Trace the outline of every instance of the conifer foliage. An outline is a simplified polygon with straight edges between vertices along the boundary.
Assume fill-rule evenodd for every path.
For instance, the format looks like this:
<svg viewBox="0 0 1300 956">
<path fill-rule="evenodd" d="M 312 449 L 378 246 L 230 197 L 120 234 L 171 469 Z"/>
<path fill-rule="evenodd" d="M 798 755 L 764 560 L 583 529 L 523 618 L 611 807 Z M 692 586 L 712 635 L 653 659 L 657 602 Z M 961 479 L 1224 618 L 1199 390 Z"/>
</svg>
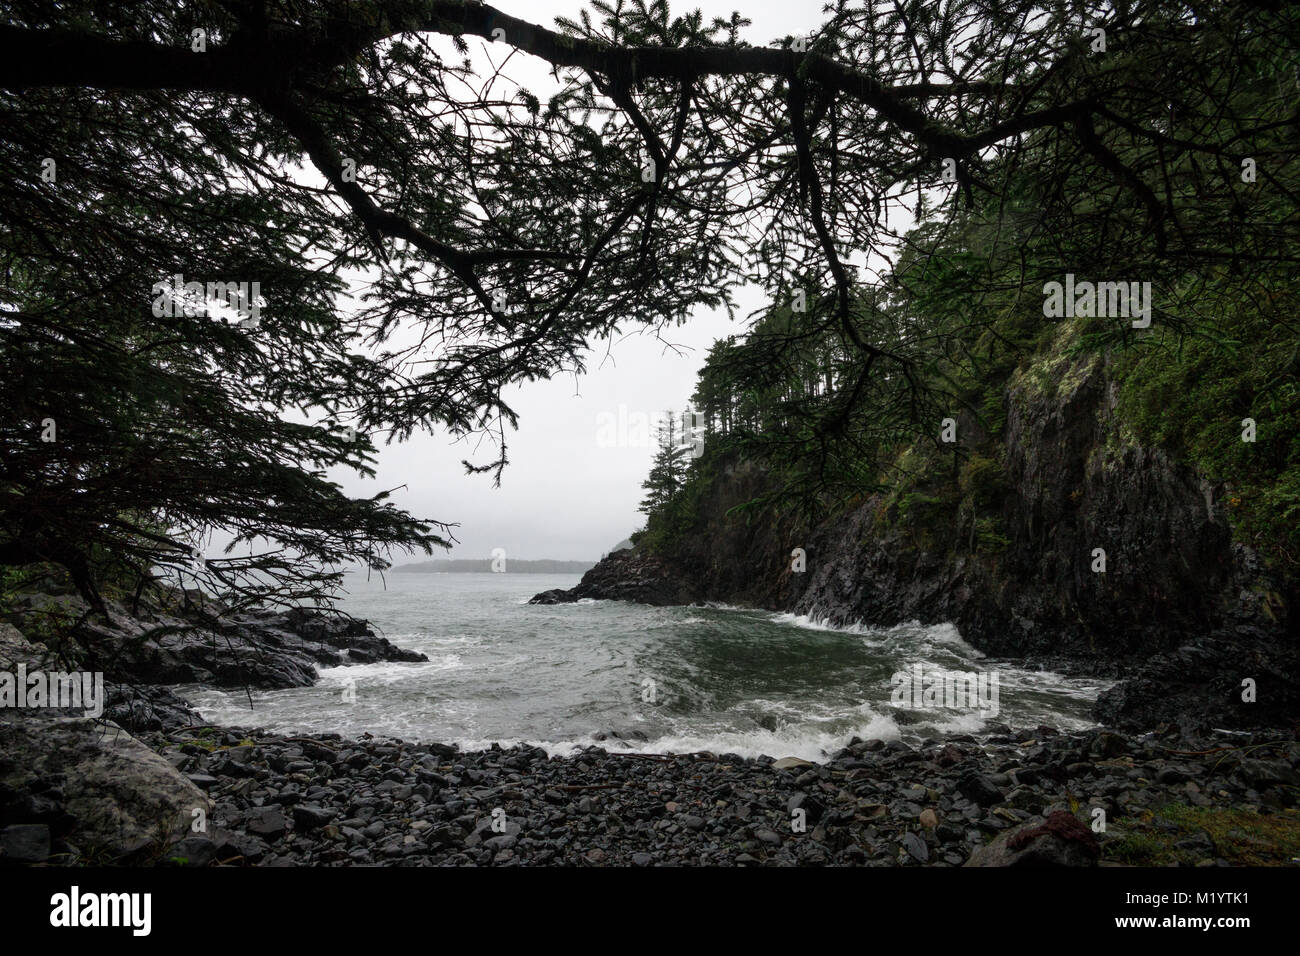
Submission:
<svg viewBox="0 0 1300 956">
<path fill-rule="evenodd" d="M 776 310 L 748 340 L 720 344 L 700 398 L 732 434 L 765 435 L 801 465 L 792 486 L 808 497 L 867 479 L 874 448 L 935 427 L 965 373 L 990 353 L 966 350 L 971 328 L 1004 334 L 976 308 L 960 314 L 937 286 L 971 266 L 953 236 L 997 250 L 995 267 L 967 273 L 1008 301 L 1073 262 L 1178 284 L 1194 273 L 1220 288 L 1251 279 L 1279 290 L 1295 265 L 1296 12 L 1282 4 L 1135 2 L 1047 4 L 1015 0 L 837 0 L 809 37 L 751 38 L 745 19 L 671 13 L 662 0 L 600 0 L 579 17 L 547 27 L 470 0 L 225 0 L 202 2 L 2 0 L 0 19 L 0 563 L 62 565 L 92 601 L 104 580 L 136 582 L 168 567 L 242 602 L 324 597 L 344 562 L 384 567 L 389 549 L 445 546 L 450 524 L 406 514 L 386 497 L 348 498 L 326 474 L 341 465 L 369 473 L 376 444 L 422 430 L 495 436 L 496 454 L 465 466 L 500 478 L 517 412 L 506 398 L 511 384 L 583 370 L 588 346 L 622 328 L 680 323 L 698 306 L 731 308 L 739 284 L 760 285 Z M 882 255 L 923 279 L 944 323 L 918 322 L 880 267 Z M 536 91 L 510 80 L 514 58 L 537 58 L 553 70 L 550 88 Z M 190 551 L 215 529 L 235 535 L 236 547 L 201 566 Z M 1163 326 L 1168 333 L 1199 335 L 1198 314 L 1185 311 Z M 469 46 L 486 51 L 491 70 L 470 63 Z"/>
</svg>

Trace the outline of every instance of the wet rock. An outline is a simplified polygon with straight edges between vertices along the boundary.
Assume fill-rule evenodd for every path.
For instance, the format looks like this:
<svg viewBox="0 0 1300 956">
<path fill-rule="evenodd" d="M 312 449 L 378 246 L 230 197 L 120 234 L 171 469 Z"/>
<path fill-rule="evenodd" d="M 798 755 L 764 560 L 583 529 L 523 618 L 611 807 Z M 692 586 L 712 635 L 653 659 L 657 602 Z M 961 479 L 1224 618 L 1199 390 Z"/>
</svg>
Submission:
<svg viewBox="0 0 1300 956">
<path fill-rule="evenodd" d="M 292 815 L 296 832 L 310 832 L 324 826 L 333 818 L 333 812 L 321 807 L 307 804 L 299 804 L 293 807 Z"/>
<path fill-rule="evenodd" d="M 245 825 L 248 831 L 260 837 L 270 840 L 276 839 L 283 835 L 287 829 L 288 823 L 282 812 L 277 809 L 264 809 L 250 814 Z"/>
<path fill-rule="evenodd" d="M 1210 834 L 1205 831 L 1201 831 L 1174 843 L 1175 849 L 1191 852 L 1210 857 L 1217 855 L 1217 848 Z"/>
<path fill-rule="evenodd" d="M 1227 627 L 1203 628 L 1192 631 L 1196 636 L 1175 649 L 1159 652 L 1148 658 L 1123 682 L 1101 693 L 1093 708 L 1094 718 L 1108 726 L 1132 732 L 1152 730 L 1163 725 L 1178 726 L 1182 732 L 1287 726 L 1300 711 L 1300 687 L 1293 676 L 1300 672 L 1300 647 L 1275 628 L 1244 624 Z M 1241 677 L 1250 676 L 1260 688 L 1269 687 L 1252 702 L 1242 701 Z M 1251 661 L 1248 674 L 1242 671 L 1242 661 Z"/>
<path fill-rule="evenodd" d="M 166 855 L 166 862 L 190 868 L 205 867 L 211 864 L 216 857 L 217 847 L 214 841 L 205 836 L 191 835 L 171 846 Z"/>
<path fill-rule="evenodd" d="M 1051 814 L 1045 821 L 1029 823 L 1004 832 L 987 845 L 976 849 L 965 865 L 973 867 L 1020 866 L 1095 866 L 1100 854 L 1100 847 L 1089 829 L 1068 812 L 1058 811 Z"/>
<path fill-rule="evenodd" d="M 803 810 L 806 822 L 810 824 L 817 824 L 825 817 L 827 808 L 822 802 L 806 793 L 797 793 L 789 798 L 787 802 L 787 811 L 791 813 L 797 810 Z"/>
<path fill-rule="evenodd" d="M 980 806 L 989 806 L 1002 801 L 1003 797 L 1000 789 L 987 775 L 969 774 L 959 780 L 956 788 L 958 793 Z"/>
<path fill-rule="evenodd" d="M 551 605 L 572 602 L 582 599 L 621 600 L 657 606 L 691 604 L 699 598 L 698 588 L 690 576 L 681 574 L 669 563 L 655 556 L 644 554 L 633 547 L 611 553 L 585 573 L 577 586 L 566 591 L 558 589 L 543 592 L 531 599 L 530 603 Z"/>
<path fill-rule="evenodd" d="M 923 839 L 914 833 L 909 832 L 903 835 L 902 841 L 903 847 L 907 854 L 919 863 L 926 863 L 929 859 L 929 848 Z"/>
<path fill-rule="evenodd" d="M 122 605 L 109 600 L 106 617 L 91 615 L 83 624 L 80 640 L 85 669 L 103 671 L 109 682 L 135 688 L 130 699 L 118 702 L 117 714 L 138 731 L 183 727 L 195 723 L 193 711 L 165 690 L 147 690 L 148 685 L 198 683 L 210 686 L 276 688 L 309 686 L 317 682 L 317 667 L 386 661 L 425 661 L 424 655 L 397 647 L 373 632 L 364 622 L 333 616 L 306 607 L 282 611 L 228 613 L 210 598 L 206 606 L 185 606 L 174 596 L 164 595 L 138 617 L 130 615 Z"/>
<path fill-rule="evenodd" d="M 1293 786 L 1300 784 L 1300 775 L 1285 762 L 1278 760 L 1245 759 L 1241 761 L 1238 772 L 1249 785 L 1259 790 L 1263 790 L 1276 785 Z"/>
<path fill-rule="evenodd" d="M 813 766 L 812 762 L 795 757 L 783 757 L 773 762 L 772 769 L 777 770 L 788 770 Z"/>
</svg>

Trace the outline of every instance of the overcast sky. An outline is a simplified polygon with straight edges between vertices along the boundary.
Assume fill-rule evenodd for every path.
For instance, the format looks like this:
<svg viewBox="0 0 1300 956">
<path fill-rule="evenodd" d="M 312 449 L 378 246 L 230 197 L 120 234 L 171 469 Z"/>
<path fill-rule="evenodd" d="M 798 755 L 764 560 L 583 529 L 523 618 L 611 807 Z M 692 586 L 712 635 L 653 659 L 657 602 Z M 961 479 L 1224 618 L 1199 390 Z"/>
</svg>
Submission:
<svg viewBox="0 0 1300 956">
<path fill-rule="evenodd" d="M 686 405 L 709 347 L 717 338 L 743 331 L 743 321 L 733 324 L 725 314 L 701 309 L 683 326 L 663 334 L 676 348 L 629 328 L 627 336 L 591 356 L 587 375 L 526 384 L 513 391 L 510 402 L 521 414 L 518 431 L 507 434 L 510 462 L 499 488 L 493 488 L 491 476 L 465 476 L 461 459 L 480 460 L 492 454 L 486 447 L 477 456 L 471 447 L 442 436 L 417 435 L 403 445 L 380 446 L 377 478 L 369 482 L 344 469 L 331 474 L 348 493 L 362 496 L 405 484 L 394 496 L 395 502 L 417 516 L 458 523 L 454 550 L 433 557 L 482 558 L 501 547 L 511 559 L 595 559 L 643 524 L 637 508 L 653 451 L 649 440 L 639 444 L 637 422 Z M 705 1 L 672 5 L 675 14 L 697 7 L 709 18 L 739 11 L 754 22 L 745 36 L 753 45 L 767 45 L 779 37 L 814 30 L 823 20 L 820 2 Z M 583 4 L 574 0 L 493 0 L 494 6 L 517 17 L 552 27 L 556 15 L 575 17 Z M 538 61 L 516 53 L 508 74 L 539 89 L 550 71 Z M 755 289 L 738 295 L 738 318 L 764 305 Z M 631 426 L 611 448 L 601 421 L 625 421 Z M 423 559 L 395 555 L 396 563 Z"/>
</svg>

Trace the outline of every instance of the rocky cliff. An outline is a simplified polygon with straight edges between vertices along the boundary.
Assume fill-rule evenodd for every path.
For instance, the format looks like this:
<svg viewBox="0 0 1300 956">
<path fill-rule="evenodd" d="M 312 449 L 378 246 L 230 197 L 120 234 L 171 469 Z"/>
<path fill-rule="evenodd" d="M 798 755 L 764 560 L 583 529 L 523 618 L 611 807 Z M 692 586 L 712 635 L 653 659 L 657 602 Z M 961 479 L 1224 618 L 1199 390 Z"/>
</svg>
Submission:
<svg viewBox="0 0 1300 956">
<path fill-rule="evenodd" d="M 609 555 L 570 592 L 547 592 L 534 600 L 552 602 L 586 597 L 633 600 L 656 604 L 715 601 L 806 613 L 836 623 L 954 622 L 969 643 L 993 655 L 1130 677 L 1098 702 L 1099 721 L 1142 730 L 1163 722 L 1231 727 L 1288 724 L 1300 714 L 1300 676 L 1289 609 L 1295 598 L 1294 583 L 1265 568 L 1253 550 L 1234 540 L 1227 513 L 1231 490 L 1211 483 L 1193 469 L 1131 439 L 1117 410 L 1117 386 L 1104 359 L 1060 356 L 1012 375 L 1004 392 L 1005 426 L 992 438 L 970 417 L 958 419 L 959 450 L 949 474 L 931 466 L 921 483 L 869 496 L 838 517 L 810 527 L 775 513 L 728 514 L 768 487 L 764 471 L 745 461 L 724 462 L 696 508 L 697 525 L 652 555 L 643 548 Z M 1255 702 L 1241 700 L 1245 679 L 1256 684 Z"/>
</svg>

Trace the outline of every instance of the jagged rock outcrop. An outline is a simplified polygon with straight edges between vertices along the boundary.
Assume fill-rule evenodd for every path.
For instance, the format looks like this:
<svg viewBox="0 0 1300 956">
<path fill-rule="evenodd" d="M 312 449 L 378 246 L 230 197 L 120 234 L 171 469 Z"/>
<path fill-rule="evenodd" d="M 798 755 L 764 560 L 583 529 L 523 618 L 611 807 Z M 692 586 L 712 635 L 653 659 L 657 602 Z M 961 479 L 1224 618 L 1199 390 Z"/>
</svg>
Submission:
<svg viewBox="0 0 1300 956">
<path fill-rule="evenodd" d="M 317 668 L 386 661 L 427 661 L 426 655 L 400 648 L 374 633 L 364 621 L 327 615 L 308 608 L 232 613 L 210 598 L 164 590 L 131 614 L 118 602 L 107 601 L 108 617 L 87 614 L 87 607 L 79 597 L 55 588 L 12 598 L 7 615 L 12 623 L 38 633 L 52 620 L 60 621 L 60 661 L 104 675 L 107 702 L 103 716 L 134 733 L 201 724 L 200 716 L 170 687 L 184 684 L 265 689 L 310 686 L 318 680 Z"/>
<path fill-rule="evenodd" d="M 200 608 L 146 606 L 133 615 L 118 603 L 108 602 L 108 617 L 89 616 L 76 630 L 76 647 L 69 649 L 85 668 L 104 672 L 107 680 L 136 685 L 169 685 L 195 683 L 223 687 L 279 688 L 309 686 L 318 679 L 316 667 L 385 661 L 426 661 L 427 656 L 398 647 L 373 632 L 364 621 L 328 616 L 303 607 L 282 611 L 230 613 L 210 599 Z M 56 602 L 73 615 L 83 615 L 85 607 L 78 597 L 31 595 L 17 602 L 10 618 L 19 624 Z"/>
<path fill-rule="evenodd" d="M 575 602 L 584 598 L 620 600 L 659 606 L 689 604 L 703 599 L 704 595 L 688 581 L 678 576 L 672 564 L 656 557 L 643 554 L 632 548 L 613 552 L 585 574 L 577 587 L 570 589 L 553 589 L 536 595 L 530 602 L 536 604 L 555 604 Z"/>
</svg>

